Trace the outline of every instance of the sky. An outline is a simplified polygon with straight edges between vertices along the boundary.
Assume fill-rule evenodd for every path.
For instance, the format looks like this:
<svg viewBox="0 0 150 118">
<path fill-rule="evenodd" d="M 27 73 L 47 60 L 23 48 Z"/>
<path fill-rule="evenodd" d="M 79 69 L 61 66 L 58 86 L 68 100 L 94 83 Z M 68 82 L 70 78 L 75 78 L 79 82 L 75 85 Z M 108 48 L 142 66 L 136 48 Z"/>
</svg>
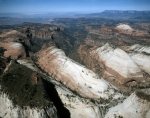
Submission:
<svg viewBox="0 0 150 118">
<path fill-rule="evenodd" d="M 144 10 L 150 10 L 150 0 L 0 0 L 0 13 L 39 13 L 49 13 L 53 12 L 53 13 L 57 12 L 61 13 L 62 12 L 67 12 L 86 13 L 92 13 L 101 12 L 105 10 Z"/>
</svg>

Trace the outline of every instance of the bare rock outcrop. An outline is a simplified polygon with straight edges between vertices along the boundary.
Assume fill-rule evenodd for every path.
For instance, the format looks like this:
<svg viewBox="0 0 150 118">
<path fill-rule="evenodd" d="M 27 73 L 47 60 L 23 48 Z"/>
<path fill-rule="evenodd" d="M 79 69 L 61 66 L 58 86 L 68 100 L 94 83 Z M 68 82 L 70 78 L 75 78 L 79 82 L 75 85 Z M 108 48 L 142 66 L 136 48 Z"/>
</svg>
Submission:
<svg viewBox="0 0 150 118">
<path fill-rule="evenodd" d="M 150 37 L 149 33 L 147 32 L 134 29 L 129 25 L 127 24 L 120 24 L 118 25 L 117 25 L 115 29 L 120 33 L 123 34 L 125 34 L 133 36 L 137 36 L 144 37 L 145 36 L 146 37 Z"/>
<path fill-rule="evenodd" d="M 54 78 L 59 81 L 60 81 L 66 86 L 75 91 L 80 95 L 84 97 L 89 98 L 95 99 L 98 101 L 100 100 L 97 100 L 102 98 L 105 99 L 109 99 L 109 97 L 116 94 L 121 94 L 117 92 L 116 88 L 111 85 L 98 75 L 94 73 L 94 72 L 79 64 L 65 56 L 65 53 L 61 50 L 53 46 L 42 50 L 37 53 L 38 59 L 38 63 L 41 68 Z"/>
<path fill-rule="evenodd" d="M 4 56 L 6 57 L 10 57 L 11 59 L 24 58 L 29 55 L 28 52 L 30 50 L 26 49 L 30 46 L 31 46 L 31 43 L 29 38 L 27 37 L 26 36 L 26 35 L 16 30 L 11 30 L 7 32 L 2 32 L 4 33 L 0 34 L 0 38 L 2 38 L 1 42 L 0 43 L 0 47 L 3 47 L 5 49 Z"/>
<path fill-rule="evenodd" d="M 137 65 L 126 52 L 118 48 L 114 49 L 113 48 L 108 45 L 110 44 L 105 44 L 105 45 L 97 49 L 96 52 L 95 52 L 98 57 L 99 61 L 100 62 L 104 63 L 106 71 L 111 74 L 115 76 L 116 76 L 116 77 L 120 82 L 120 83 L 124 84 L 125 83 L 133 80 L 137 81 L 141 81 L 144 80 L 142 71 L 141 70 Z"/>
<path fill-rule="evenodd" d="M 0 42 L 0 47 L 3 47 L 6 51 L 4 53 L 4 57 L 8 57 L 6 58 L 10 57 L 12 59 L 16 59 L 20 57 L 25 58 L 26 56 L 26 52 L 24 47 L 21 43 L 15 42 Z"/>
<path fill-rule="evenodd" d="M 101 109 L 89 99 L 84 98 L 82 97 L 70 90 L 65 86 L 51 77 L 41 72 L 34 66 L 29 62 L 26 60 L 17 60 L 17 62 L 21 64 L 26 66 L 26 67 L 30 68 L 35 71 L 40 73 L 40 74 L 45 81 L 47 81 L 47 85 L 48 83 L 52 83 L 54 88 L 57 92 L 58 96 L 62 102 L 62 104 L 68 111 L 69 109 L 70 117 L 71 118 L 81 118 L 79 117 L 88 118 L 102 118 L 103 116 L 102 112 L 103 113 L 102 109 Z M 59 116 L 64 117 L 60 115 L 64 114 L 65 114 L 61 105 L 57 100 L 58 108 L 56 107 L 58 109 L 63 112 L 62 113 L 62 114 L 59 114 L 59 110 L 58 112 Z M 52 92 L 52 88 L 50 84 L 48 91 L 50 91 L 51 96 L 53 96 L 54 98 L 55 94 L 53 93 Z"/>
<path fill-rule="evenodd" d="M 127 99 L 125 99 L 123 103 L 117 105 L 117 106 L 110 108 L 108 112 L 105 117 L 106 118 L 149 118 L 150 116 L 150 104 L 149 97 L 150 97 L 149 95 L 145 95 L 142 93 L 135 93 L 131 94 Z"/>
<path fill-rule="evenodd" d="M 9 97 L 9 96 L 2 92 L 0 92 L 0 117 L 5 118 L 21 118 L 25 117 L 30 118 L 44 118 L 49 117 L 54 118 L 58 118 L 57 114 L 57 110 L 56 110 L 55 106 L 49 106 L 44 109 L 36 108 L 32 108 L 28 106 L 26 106 L 23 108 L 19 107 L 21 106 L 14 105 L 12 101 Z"/>
</svg>

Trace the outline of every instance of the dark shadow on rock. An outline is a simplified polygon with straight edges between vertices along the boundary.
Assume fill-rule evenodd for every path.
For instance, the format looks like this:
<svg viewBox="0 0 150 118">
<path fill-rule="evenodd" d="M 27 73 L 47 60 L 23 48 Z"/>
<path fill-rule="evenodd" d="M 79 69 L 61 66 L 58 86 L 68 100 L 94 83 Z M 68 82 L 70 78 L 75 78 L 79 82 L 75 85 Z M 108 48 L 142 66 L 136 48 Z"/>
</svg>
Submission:
<svg viewBox="0 0 150 118">
<path fill-rule="evenodd" d="M 51 83 L 43 79 L 42 80 L 43 84 L 48 96 L 54 104 L 57 110 L 59 117 L 60 118 L 70 118 L 70 114 L 69 110 L 65 108 L 60 98 L 59 97 L 59 96 L 56 90 L 54 85 Z"/>
<path fill-rule="evenodd" d="M 28 56 L 29 58 L 29 52 L 28 47 L 24 42 L 20 43 L 24 46 L 27 58 Z"/>
</svg>

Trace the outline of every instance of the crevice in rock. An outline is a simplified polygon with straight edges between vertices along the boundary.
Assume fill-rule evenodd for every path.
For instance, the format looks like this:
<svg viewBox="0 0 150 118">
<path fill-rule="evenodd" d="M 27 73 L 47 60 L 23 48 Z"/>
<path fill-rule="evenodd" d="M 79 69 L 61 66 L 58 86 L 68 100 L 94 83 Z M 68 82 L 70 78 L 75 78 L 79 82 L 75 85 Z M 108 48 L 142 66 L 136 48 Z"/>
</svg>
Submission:
<svg viewBox="0 0 150 118">
<path fill-rule="evenodd" d="M 48 96 L 54 104 L 57 110 L 59 117 L 60 118 L 70 118 L 70 114 L 69 110 L 65 108 L 60 98 L 59 97 L 59 96 L 56 90 L 54 85 L 51 83 L 43 79 L 42 80 L 43 83 Z"/>
<path fill-rule="evenodd" d="M 24 46 L 27 58 L 28 56 L 29 58 L 29 54 L 28 47 L 24 42 L 20 43 Z"/>
</svg>

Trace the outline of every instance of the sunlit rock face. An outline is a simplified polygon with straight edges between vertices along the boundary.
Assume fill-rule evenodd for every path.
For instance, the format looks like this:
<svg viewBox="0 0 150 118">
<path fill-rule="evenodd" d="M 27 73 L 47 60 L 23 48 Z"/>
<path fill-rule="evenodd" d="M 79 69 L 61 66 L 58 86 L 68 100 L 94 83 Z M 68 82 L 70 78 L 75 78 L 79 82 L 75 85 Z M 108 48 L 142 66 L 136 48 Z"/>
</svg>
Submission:
<svg viewBox="0 0 150 118">
<path fill-rule="evenodd" d="M 79 97 L 76 95 L 59 87 L 56 88 L 58 93 L 60 97 L 60 98 L 65 106 L 69 111 L 70 112 L 71 118 L 102 118 L 102 114 L 101 114 L 102 112 L 100 108 L 99 110 L 99 107 L 94 104 L 89 100 L 84 98 Z"/>
<path fill-rule="evenodd" d="M 121 24 L 116 27 L 117 29 L 126 30 L 132 30 L 130 31 L 134 30 L 128 25 L 126 24 Z"/>
<path fill-rule="evenodd" d="M 53 106 L 49 106 L 44 109 L 36 108 L 31 108 L 28 106 L 27 106 L 23 108 L 22 108 L 18 106 L 13 104 L 13 103 L 5 93 L 1 92 L 0 93 L 0 117 L 5 118 L 25 118 L 23 117 L 32 118 L 44 118 L 48 117 L 53 118 L 58 118 L 57 116 L 57 112 L 55 107 Z"/>
<path fill-rule="evenodd" d="M 115 88 L 114 87 L 92 71 L 81 65 L 72 60 L 65 56 L 64 52 L 61 50 L 53 46 L 48 48 L 47 48 L 38 52 L 37 57 L 38 55 L 38 63 L 41 68 L 48 73 L 54 78 L 59 81 L 60 81 L 66 86 L 75 91 L 82 96 L 88 98 L 96 99 L 98 100 L 100 98 L 107 99 L 112 95 L 119 94 L 118 92 L 114 92 Z"/>
<path fill-rule="evenodd" d="M 71 91 L 62 84 L 57 81 L 51 77 L 41 72 L 40 72 L 42 76 L 43 79 L 47 80 L 47 85 L 49 82 L 53 84 L 56 91 L 62 103 L 62 104 L 59 103 L 59 101 L 55 101 L 59 104 L 58 105 L 59 108 L 62 112 L 63 113 L 58 115 L 62 117 L 64 117 L 60 115 L 64 114 L 66 113 L 62 110 L 64 109 L 63 107 L 64 105 L 64 107 L 69 110 L 68 115 L 68 117 L 70 113 L 70 118 L 103 118 L 102 116 L 102 112 L 103 112 L 98 106 L 93 103 L 88 99 L 80 97 L 78 95 Z M 30 63 L 25 60 L 17 60 L 17 62 L 21 64 L 26 66 L 27 67 L 32 69 L 33 70 L 38 72 L 40 70 L 38 70 Z M 51 95 L 51 96 L 55 97 L 54 93 L 51 92 L 52 88 L 50 86 L 52 85 L 49 85 L 48 91 L 50 91 Z M 66 117 L 67 117 L 67 114 L 63 116 Z M 59 111 L 57 112 L 59 113 Z"/>
<path fill-rule="evenodd" d="M 147 33 L 147 32 L 136 29 L 133 29 L 130 25 L 121 23 L 122 24 L 118 24 L 115 28 L 119 33 L 124 34 L 135 36 L 140 36 L 144 37 L 145 36 L 150 37 L 149 33 Z"/>
<path fill-rule="evenodd" d="M 140 69 L 149 74 L 150 74 L 150 55 L 149 57 L 150 53 L 150 47 L 148 46 L 141 45 L 137 44 L 135 44 L 131 46 L 124 46 L 123 48 L 127 53 L 128 51 L 129 55 L 132 59 L 139 67 Z"/>
<path fill-rule="evenodd" d="M 148 46 L 146 46 L 138 44 L 135 44 L 131 46 L 125 46 L 125 49 L 123 50 L 128 51 L 133 51 L 139 53 L 145 53 L 146 55 L 146 53 L 149 54 L 150 54 L 150 47 Z"/>
<path fill-rule="evenodd" d="M 117 106 L 110 108 L 108 112 L 105 117 L 106 118 L 121 118 L 119 117 L 124 118 L 149 118 L 150 116 L 150 103 L 149 98 L 150 96 L 146 95 L 147 96 L 143 95 L 143 93 L 141 96 L 139 92 L 137 96 L 134 92 L 133 94 L 132 94 L 126 99 L 125 99 L 123 103 L 117 105 Z M 143 97 L 145 96 L 145 98 Z"/>
<path fill-rule="evenodd" d="M 140 68 L 145 72 L 149 74 L 150 74 L 150 56 L 145 55 L 140 53 L 141 54 L 135 54 L 131 55 L 131 57 Z"/>
<path fill-rule="evenodd" d="M 55 86 L 55 88 L 64 106 L 64 107 L 68 109 L 70 114 L 70 118 L 102 118 L 102 111 L 98 106 L 93 103 L 88 99 L 77 96 L 79 95 L 71 91 L 63 85 L 55 80 L 48 76 L 47 75 L 47 79 L 46 80 L 53 83 Z M 59 106 L 60 108 L 60 105 Z"/>
<path fill-rule="evenodd" d="M 121 83 L 123 84 L 132 80 L 139 81 L 143 80 L 143 78 L 142 71 L 132 59 L 126 52 L 121 49 L 118 48 L 114 49 L 110 46 L 108 45 L 110 44 L 105 44 L 105 45 L 97 49 L 96 52 L 95 52 L 98 57 L 99 61 L 100 62 L 104 63 L 105 67 L 107 72 L 117 77 L 117 78 L 120 82 Z"/>
<path fill-rule="evenodd" d="M 134 82 L 138 83 L 139 82 L 143 84 L 146 80 L 145 76 L 145 72 L 149 74 L 150 67 L 149 63 L 150 59 L 150 55 L 149 57 L 150 51 L 149 46 L 136 44 L 135 45 L 127 46 L 118 46 L 116 47 L 109 43 L 107 43 L 102 46 L 97 46 L 91 47 L 87 44 L 88 45 L 81 45 L 78 50 L 78 52 L 80 56 L 80 58 L 88 68 L 99 74 L 104 78 L 110 82 L 116 83 L 118 82 L 114 82 L 114 80 L 119 82 L 119 86 L 123 86 L 120 84 L 126 84 L 134 81 Z"/>
<path fill-rule="evenodd" d="M 7 43 L 3 42 L 0 42 L 0 47 L 3 47 L 6 51 L 4 53 L 4 57 L 8 57 L 6 58 L 10 57 L 12 59 L 17 59 L 19 57 L 25 58 L 26 56 L 26 54 L 25 49 L 21 43 L 15 42 L 5 42 Z"/>
</svg>

